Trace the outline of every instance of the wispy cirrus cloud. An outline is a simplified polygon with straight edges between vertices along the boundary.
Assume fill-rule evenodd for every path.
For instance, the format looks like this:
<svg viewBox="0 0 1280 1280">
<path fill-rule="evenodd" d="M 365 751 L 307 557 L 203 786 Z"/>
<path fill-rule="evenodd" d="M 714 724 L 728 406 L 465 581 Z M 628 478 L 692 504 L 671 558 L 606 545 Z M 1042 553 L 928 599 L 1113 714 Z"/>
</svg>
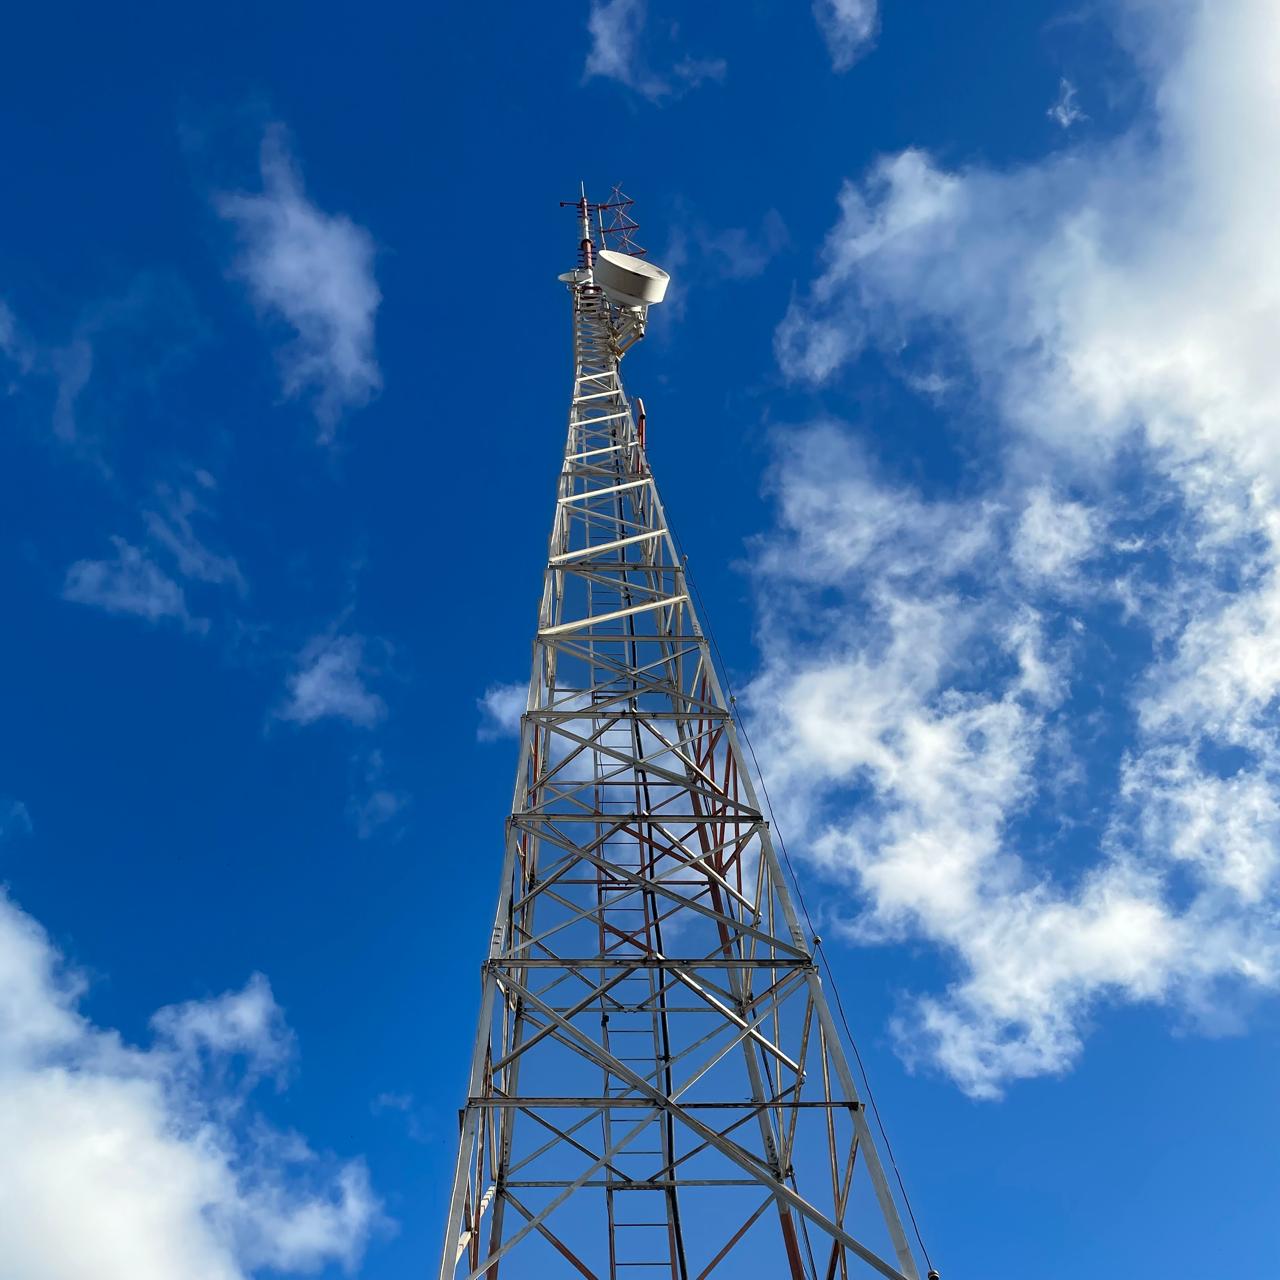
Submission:
<svg viewBox="0 0 1280 1280">
<path fill-rule="evenodd" d="M 1059 96 L 1046 112 L 1048 117 L 1065 130 L 1088 118 L 1078 104 L 1077 88 L 1071 81 L 1064 77 L 1060 80 Z"/>
<path fill-rule="evenodd" d="M 78 1010 L 89 984 L 59 954 L 40 925 L 0 893 L 0 969 L 6 996 L 0 1004 L 0 1200 L 0 1256 L 11 1273 L 24 1276 L 93 1276 L 108 1280 L 160 1280 L 194 1275 L 244 1280 L 263 1269 L 307 1274 L 332 1264 L 352 1269 L 384 1219 L 363 1161 L 320 1156 L 297 1134 L 275 1133 L 251 1104 L 256 1079 L 279 1074 L 293 1055 L 293 1039 L 265 977 L 255 976 L 242 990 L 162 1009 L 153 1018 L 150 1044 L 131 1045 L 116 1031 L 94 1025 Z"/>
<path fill-rule="evenodd" d="M 194 631 L 208 630 L 208 621 L 191 616 L 183 588 L 171 577 L 143 550 L 114 535 L 110 540 L 115 548 L 115 556 L 109 559 L 77 561 L 68 568 L 62 590 L 63 599 L 98 608 L 110 613 L 136 616 L 153 623 L 168 619 Z"/>
<path fill-rule="evenodd" d="M 917 388 L 940 364 L 954 372 L 930 393 L 979 460 L 958 494 L 927 498 L 865 461 L 843 428 L 805 430 L 779 455 L 779 524 L 758 553 L 769 584 L 760 604 L 769 654 L 752 696 L 811 855 L 847 890 L 843 926 L 859 940 L 926 939 L 954 965 L 951 983 L 907 999 L 897 1025 L 903 1052 L 934 1062 L 976 1096 L 994 1096 L 1012 1079 L 1067 1070 L 1082 1051 L 1089 1020 L 1106 1003 L 1155 1002 L 1209 1031 L 1229 1027 L 1237 994 L 1280 991 L 1280 663 L 1280 361 L 1280 250 L 1272 230 L 1275 175 L 1238 158 L 1271 153 L 1280 143 L 1275 67 L 1280 35 L 1268 6 L 1237 0 L 1214 7 L 1119 5 L 1156 113 L 1117 138 L 1009 169 L 947 169 L 919 149 L 888 156 L 844 187 L 819 274 L 779 325 L 775 347 L 784 372 L 797 381 L 828 385 L 868 352 Z M 977 403 L 985 436 L 964 435 Z"/>
<path fill-rule="evenodd" d="M 399 1116 L 409 1138 L 414 1142 L 425 1143 L 439 1139 L 438 1119 L 429 1108 L 421 1105 L 411 1093 L 384 1092 L 375 1097 L 370 1106 L 371 1113 L 376 1116 L 395 1115 Z"/>
<path fill-rule="evenodd" d="M 203 340 L 205 326 L 182 278 L 163 270 L 140 272 L 123 290 L 85 303 L 68 331 L 53 338 L 35 336 L 6 303 L 0 301 L 0 355 L 7 361 L 5 395 L 23 394 L 39 407 L 57 441 L 105 474 L 110 474 L 107 441 L 113 427 L 112 408 L 128 398 L 134 415 L 133 428 L 145 413 L 160 412 L 158 390 L 166 375 L 182 365 Z M 102 394 L 86 396 L 91 386 Z"/>
<path fill-rule="evenodd" d="M 212 585 L 232 587 L 243 596 L 248 586 L 234 557 L 214 552 L 195 530 L 195 517 L 210 515 L 207 496 L 216 489 L 216 482 L 208 472 L 198 469 L 192 475 L 193 484 L 161 484 L 156 487 L 153 501 L 143 513 L 143 520 L 153 545 L 169 553 L 181 577 Z"/>
<path fill-rule="evenodd" d="M 210 621 L 191 612 L 184 583 L 233 588 L 242 597 L 248 589 L 235 558 L 213 551 L 195 528 L 196 518 L 211 520 L 210 497 L 217 485 L 210 474 L 198 469 L 181 482 L 158 484 L 141 515 L 147 535 L 140 547 L 117 535 L 110 539 L 117 553 L 110 559 L 82 559 L 72 564 L 65 575 L 62 598 L 117 614 L 140 617 L 153 623 L 172 619 L 193 632 L 208 632 Z"/>
<path fill-rule="evenodd" d="M 840 72 L 848 70 L 872 47 L 879 28 L 879 0 L 814 0 L 813 12 L 820 31 L 826 43 L 835 71 Z"/>
<path fill-rule="evenodd" d="M 652 69 L 646 50 L 647 0 L 591 0 L 587 24 L 590 43 L 583 71 L 584 80 L 599 77 L 615 80 L 655 103 L 674 99 L 708 81 L 718 81 L 724 78 L 727 66 L 721 58 L 697 59 L 684 55 L 672 60 L 669 68 L 661 72 Z"/>
<path fill-rule="evenodd" d="M 77 403 L 91 376 L 94 362 L 93 346 L 87 338 L 78 337 L 65 346 L 49 352 L 48 363 L 56 381 L 56 390 L 52 418 L 54 436 L 65 443 L 75 442 L 81 433 L 76 418 Z"/>
<path fill-rule="evenodd" d="M 789 231 L 776 209 L 768 209 L 757 227 L 732 226 L 712 227 L 691 210 L 681 210 L 674 221 L 673 233 L 663 251 L 661 260 L 672 276 L 660 324 L 683 318 L 689 297 L 703 285 L 752 280 L 762 275 L 790 243 Z"/>
<path fill-rule="evenodd" d="M 348 799 L 346 815 L 359 840 L 369 840 L 382 831 L 395 837 L 402 833 L 404 827 L 398 823 L 410 806 L 411 800 L 407 794 L 391 785 L 382 750 L 375 749 L 353 761 L 357 777 Z"/>
<path fill-rule="evenodd" d="M 382 297 L 374 275 L 375 243 L 368 231 L 343 214 L 328 214 L 307 197 L 298 166 L 289 150 L 286 132 L 279 124 L 267 129 L 260 152 L 261 192 L 222 194 L 215 199 L 219 214 L 236 228 L 240 249 L 231 269 L 247 286 L 258 312 L 269 322 L 282 322 L 294 336 L 277 351 L 284 392 L 290 398 L 309 395 L 323 443 L 333 441 L 343 412 L 368 404 L 383 382 L 375 351 L 375 318 Z"/>
</svg>

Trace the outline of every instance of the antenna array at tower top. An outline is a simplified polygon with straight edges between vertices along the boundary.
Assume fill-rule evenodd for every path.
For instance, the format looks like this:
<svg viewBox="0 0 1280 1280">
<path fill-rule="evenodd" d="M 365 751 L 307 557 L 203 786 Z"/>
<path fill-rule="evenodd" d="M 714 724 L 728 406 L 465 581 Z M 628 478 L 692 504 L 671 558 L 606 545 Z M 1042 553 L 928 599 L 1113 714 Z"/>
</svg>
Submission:
<svg viewBox="0 0 1280 1280">
<path fill-rule="evenodd" d="M 571 207 L 595 217 L 595 232 L 599 240 L 598 248 L 607 248 L 636 257 L 644 257 L 648 251 L 634 240 L 634 233 L 639 230 L 639 223 L 630 215 L 635 201 L 624 193 L 619 184 L 614 184 L 607 202 L 589 201 L 584 194 L 577 200 L 559 202 L 561 207 Z"/>
</svg>

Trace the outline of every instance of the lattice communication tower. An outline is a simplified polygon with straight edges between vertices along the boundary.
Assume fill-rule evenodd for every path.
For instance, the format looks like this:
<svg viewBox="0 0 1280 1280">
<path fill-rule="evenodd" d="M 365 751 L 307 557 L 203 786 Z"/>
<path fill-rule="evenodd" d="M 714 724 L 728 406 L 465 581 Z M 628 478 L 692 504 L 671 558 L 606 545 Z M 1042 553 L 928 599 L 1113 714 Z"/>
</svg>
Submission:
<svg viewBox="0 0 1280 1280">
<path fill-rule="evenodd" d="M 797 917 L 646 456 L 642 416 L 633 413 L 619 378 L 620 357 L 644 334 L 648 306 L 662 300 L 669 277 L 636 253 L 629 202 L 618 190 L 604 205 L 577 200 L 579 261 L 562 276 L 571 298 L 574 386 L 543 589 L 496 917 L 483 970 L 482 996 L 439 1280 L 704 1280 L 714 1274 L 750 1280 L 918 1279 L 919 1275 L 814 959 L 814 944 Z"/>
</svg>

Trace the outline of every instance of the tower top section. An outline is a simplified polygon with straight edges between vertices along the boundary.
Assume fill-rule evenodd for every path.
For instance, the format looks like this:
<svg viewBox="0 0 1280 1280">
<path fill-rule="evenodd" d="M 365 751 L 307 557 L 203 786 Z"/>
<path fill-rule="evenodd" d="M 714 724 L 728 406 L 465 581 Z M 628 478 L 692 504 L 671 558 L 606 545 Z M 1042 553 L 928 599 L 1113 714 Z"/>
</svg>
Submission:
<svg viewBox="0 0 1280 1280">
<path fill-rule="evenodd" d="M 582 186 L 578 200 L 560 202 L 561 208 L 573 208 L 577 214 L 579 241 L 579 260 L 577 268 L 559 276 L 577 295 L 585 289 L 602 295 L 609 306 L 614 354 L 619 356 L 644 334 L 648 307 L 663 300 L 671 279 L 668 273 L 645 258 L 645 251 L 633 238 L 640 226 L 629 213 L 634 203 L 616 184 L 607 202 L 591 202 Z"/>
<path fill-rule="evenodd" d="M 639 225 L 630 212 L 636 202 L 621 190 L 620 185 L 614 184 L 608 200 L 601 202 L 590 201 L 586 195 L 584 184 L 580 184 L 580 197 L 575 200 L 560 202 L 561 207 L 573 207 L 579 210 L 584 238 L 594 237 L 600 249 L 609 249 L 638 258 L 646 256 L 646 250 L 634 239 L 634 233 L 639 230 Z"/>
</svg>

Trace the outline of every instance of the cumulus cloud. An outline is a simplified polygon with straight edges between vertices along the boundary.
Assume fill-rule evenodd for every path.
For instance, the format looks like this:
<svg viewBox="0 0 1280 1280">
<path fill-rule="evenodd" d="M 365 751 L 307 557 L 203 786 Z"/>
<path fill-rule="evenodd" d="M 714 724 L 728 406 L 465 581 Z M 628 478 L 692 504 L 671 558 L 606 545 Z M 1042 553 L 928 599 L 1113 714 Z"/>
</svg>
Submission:
<svg viewBox="0 0 1280 1280">
<path fill-rule="evenodd" d="M 914 389 L 939 366 L 957 375 L 933 394 L 941 409 L 977 406 L 997 429 L 998 453 L 982 456 L 982 482 L 932 501 L 853 458 L 833 460 L 831 427 L 804 432 L 781 455 L 778 529 L 758 547 L 767 663 L 751 695 L 795 823 L 829 875 L 848 886 L 843 927 L 860 940 L 925 938 L 955 965 L 950 985 L 908 997 L 896 1025 L 903 1051 L 941 1066 L 973 1095 L 994 1096 L 1013 1078 L 1067 1070 L 1081 1051 L 1090 1018 L 1106 1003 L 1157 1002 L 1211 1030 L 1229 1026 L 1234 992 L 1274 991 L 1279 984 L 1280 646 L 1280 248 L 1273 231 L 1279 178 L 1255 159 L 1280 147 L 1279 30 L 1271 3 L 1155 6 L 1135 1 L 1117 6 L 1154 112 L 1121 135 L 1013 168 L 946 168 L 915 148 L 885 157 L 843 188 L 818 275 L 779 324 L 775 348 L 784 371 L 798 382 L 831 383 L 860 356 L 879 356 Z"/>
<path fill-rule="evenodd" d="M 198 1060 L 203 1053 L 215 1058 L 242 1055 L 254 1073 L 273 1073 L 281 1069 L 292 1055 L 293 1041 L 266 979 L 262 974 L 253 974 L 243 990 L 200 1001 L 192 1001 L 162 1009 L 152 1018 L 152 1026 L 163 1038 L 176 1046 L 187 1060 Z"/>
<path fill-rule="evenodd" d="M 273 1133 L 251 1107 L 252 1068 L 282 1062 L 292 1043 L 266 980 L 256 976 L 243 991 L 162 1010 L 154 1017 L 151 1045 L 131 1046 L 114 1031 L 97 1027 L 78 1011 L 87 984 L 60 956 L 41 927 L 6 897 L 0 896 L 0 1199 L 0 1252 L 7 1273 L 29 1277 L 90 1277 L 100 1280 L 169 1280 L 178 1275 L 243 1280 L 265 1266 L 289 1273 L 312 1272 L 331 1263 L 354 1268 L 382 1214 L 363 1163 L 320 1157 L 298 1136 Z M 237 1060 L 251 1065 L 249 1076 L 235 1070 Z"/>
<path fill-rule="evenodd" d="M 954 959 L 962 975 L 943 993 L 921 992 L 907 1002 L 894 1027 L 905 1055 L 933 1060 L 975 1096 L 995 1096 L 1010 1078 L 1064 1070 L 1078 1055 L 1090 1009 L 1105 998 L 1175 1002 L 1199 1018 L 1223 984 L 1280 982 L 1280 936 L 1275 929 L 1278 752 L 1262 767 L 1213 767 L 1196 754 L 1201 726 L 1168 731 L 1156 695 L 1172 688 L 1166 664 L 1154 663 L 1138 685 L 1116 690 L 1109 712 L 1131 745 L 1109 777 L 1086 773 L 1085 758 L 1097 742 L 1097 685 L 1106 681 L 1110 642 L 1092 634 L 1113 622 L 1117 604 L 1103 576 L 1090 591 L 1077 566 L 1086 554 L 1103 563 L 1132 554 L 1099 530 L 1091 510 L 1034 488 L 975 500 L 927 499 L 875 472 L 849 433 L 830 423 L 790 432 L 778 446 L 775 493 L 780 525 L 755 548 L 766 664 L 747 694 L 782 827 L 799 834 L 812 859 L 851 895 L 829 924 L 864 944 L 926 937 Z M 1073 824 L 1082 824 L 1094 858 L 1079 866 Z M 1153 728 L 1132 738 L 1145 716 Z"/>
<path fill-rule="evenodd" d="M 834 69 L 838 72 L 846 71 L 868 51 L 873 43 L 879 27 L 879 11 L 878 0 L 814 0 L 813 10 L 816 21 L 828 48 Z"/>
<path fill-rule="evenodd" d="M 1073 578 L 1079 566 L 1097 546 L 1096 515 L 1079 501 L 1058 500 L 1047 486 L 1041 485 L 1031 490 L 1021 515 L 1012 549 L 1013 562 L 1027 575 L 1063 583 Z"/>
<path fill-rule="evenodd" d="M 193 618 L 189 612 L 183 589 L 143 551 L 119 537 L 111 537 L 117 555 L 111 560 L 81 560 L 72 564 L 67 571 L 62 593 L 65 600 L 101 608 L 110 613 L 140 616 L 151 623 L 171 618 L 191 630 L 205 630 L 208 624 L 206 620 Z"/>
<path fill-rule="evenodd" d="M 382 386 L 375 348 L 375 316 L 382 297 L 374 276 L 375 245 L 368 231 L 343 214 L 327 214 L 308 198 L 282 126 L 271 126 L 263 139 L 260 164 L 263 190 L 256 194 L 224 194 L 217 198 L 217 211 L 237 229 L 241 248 L 232 270 L 245 282 L 262 316 L 287 324 L 295 336 L 278 353 L 284 392 L 290 398 L 309 394 L 322 441 L 332 441 L 343 412 L 366 404 Z"/>
<path fill-rule="evenodd" d="M 583 71 L 584 80 L 599 77 L 613 79 L 655 103 L 675 98 L 709 80 L 722 80 L 727 69 L 721 59 L 695 59 L 686 55 L 674 60 L 668 72 L 659 73 L 649 66 L 643 48 L 647 15 L 647 0 L 591 0 L 588 18 L 589 48 Z"/>
<path fill-rule="evenodd" d="M 378 694 L 369 689 L 365 682 L 369 669 L 366 659 L 366 640 L 362 636 L 324 634 L 310 640 L 296 658 L 295 669 L 287 680 L 287 698 L 276 714 L 280 719 L 306 725 L 325 718 L 338 718 L 363 728 L 371 728 L 386 715 L 386 704 Z"/>
<path fill-rule="evenodd" d="M 526 708 L 528 699 L 528 684 L 519 682 L 491 684 L 477 701 L 477 706 L 480 712 L 480 722 L 477 728 L 477 738 L 481 741 L 492 741 L 504 737 L 519 736 L 522 716 Z"/>
</svg>

